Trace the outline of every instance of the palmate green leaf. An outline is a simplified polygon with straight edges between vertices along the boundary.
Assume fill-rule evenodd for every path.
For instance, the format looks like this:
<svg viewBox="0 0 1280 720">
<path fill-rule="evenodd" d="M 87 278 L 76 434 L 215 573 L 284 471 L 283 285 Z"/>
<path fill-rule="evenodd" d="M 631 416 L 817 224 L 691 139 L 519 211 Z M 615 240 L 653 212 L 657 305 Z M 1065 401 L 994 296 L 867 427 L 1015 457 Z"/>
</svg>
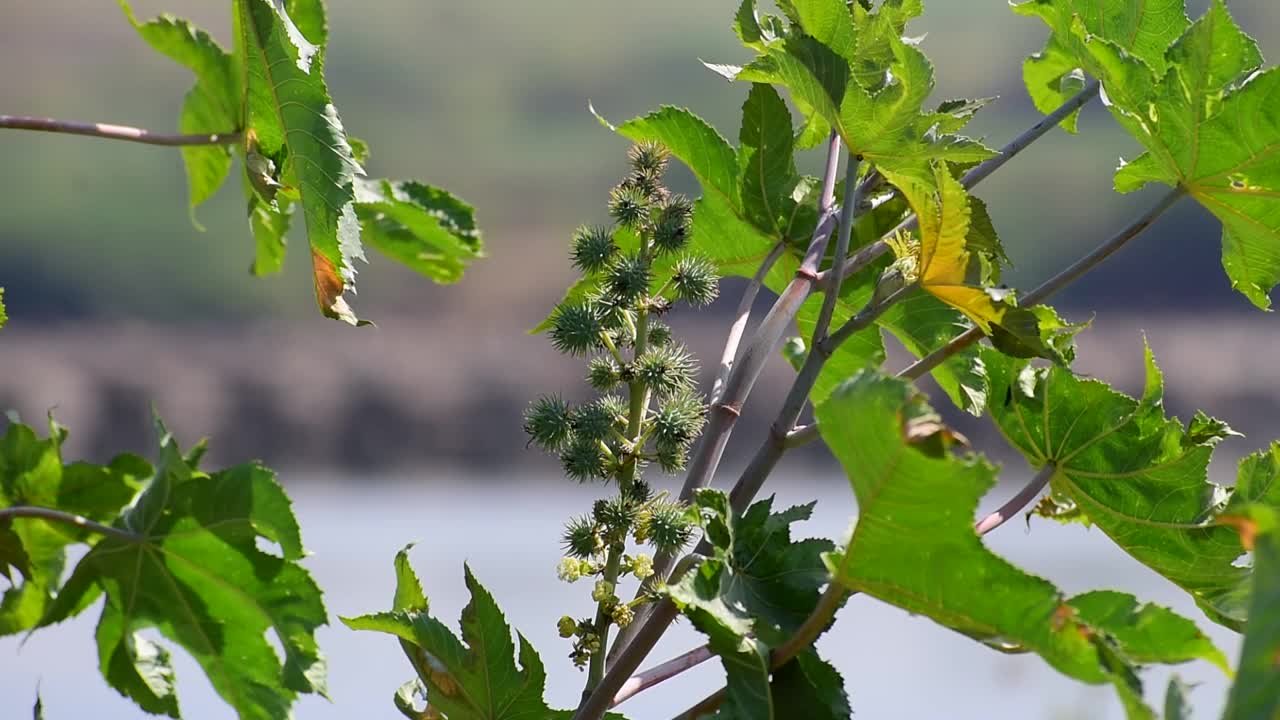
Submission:
<svg viewBox="0 0 1280 720">
<path fill-rule="evenodd" d="M 1221 2 L 1215 2 L 1205 17 L 1198 20 L 1169 52 L 1177 60 L 1155 90 L 1156 119 L 1142 118 L 1146 132 L 1140 138 L 1149 150 L 1116 172 L 1116 189 L 1126 192 L 1153 180 L 1182 187 L 1223 222 L 1223 264 L 1234 287 L 1264 310 L 1270 305 L 1269 293 L 1280 279 L 1280 155 L 1280 118 L 1273 110 L 1280 95 L 1280 73 L 1272 68 L 1249 79 L 1237 90 L 1225 90 L 1222 86 L 1253 70 L 1252 64 L 1262 62 L 1252 41 L 1237 29 Z M 1134 118 L 1134 110 L 1117 108 Z"/>
<path fill-rule="evenodd" d="M 1059 107 L 1083 86 L 1083 71 L 1101 77 L 1097 65 L 1080 51 L 1080 39 L 1071 29 L 1076 16 L 1087 34 L 1107 40 L 1160 75 L 1165 69 L 1165 51 L 1190 23 L 1184 10 L 1185 0 L 1153 0 L 1137 3 L 1120 0 L 1029 0 L 1012 6 L 1015 13 L 1041 18 L 1052 31 L 1044 49 L 1028 58 L 1023 67 L 1025 84 L 1036 108 L 1046 115 Z M 1079 110 L 1062 120 L 1062 128 L 1075 133 Z"/>
<path fill-rule="evenodd" d="M 847 548 L 827 557 L 834 576 L 848 587 L 933 619 L 945 626 L 996 647 L 1034 651 L 1060 672 L 1088 683 L 1115 685 L 1131 718 L 1152 716 L 1143 704 L 1135 666 L 1145 662 L 1179 662 L 1195 657 L 1218 658 L 1188 630 L 1189 623 L 1160 608 L 1138 608 L 1131 597 L 1111 593 L 1066 600 L 1050 582 L 1027 574 L 987 550 L 972 527 L 979 498 L 995 484 L 995 469 L 980 457 L 953 457 L 948 448 L 947 434 L 932 411 L 906 382 L 866 371 L 839 388 L 815 410 L 823 437 L 848 474 L 858 500 L 859 517 Z M 1143 622 L 1153 622 L 1169 632 L 1154 638 L 1145 632 Z"/>
<path fill-rule="evenodd" d="M 848 547 L 830 557 L 832 572 L 846 586 L 934 619 L 947 626 L 980 639 L 1016 643 L 1041 654 L 1055 669 L 1094 684 L 1107 680 L 1096 651 L 1071 614 L 1062 610 L 1066 599 L 1047 581 L 1025 574 L 986 549 L 972 528 L 978 499 L 994 484 L 995 469 L 980 458 L 957 459 L 947 453 L 929 454 L 922 438 L 912 436 L 912 420 L 930 412 L 906 382 L 866 372 L 847 382 L 815 409 L 823 438 L 849 474 L 859 504 L 859 517 Z"/>
<path fill-rule="evenodd" d="M 235 59 L 207 33 L 183 19 L 164 14 L 144 23 L 138 22 L 127 0 L 119 0 L 120 5 L 130 22 L 146 42 L 156 50 L 191 70 L 196 75 L 196 83 L 186 95 L 181 112 L 179 126 L 182 133 L 229 133 L 238 131 L 241 126 L 241 88 Z M 185 146 L 181 149 L 186 167 L 192 216 L 196 207 L 210 198 L 227 178 L 231 163 L 231 149 L 225 145 Z"/>
<path fill-rule="evenodd" d="M 1185 428 L 1178 420 L 1165 418 L 1161 401 L 1164 384 L 1149 347 L 1147 351 L 1147 387 L 1140 401 L 1115 392 L 1101 382 L 1079 378 L 1062 368 L 1038 369 L 987 351 L 984 355 L 992 385 L 991 415 L 1004 435 L 1035 467 L 1050 463 L 1057 468 L 1050 483 L 1057 504 L 1067 518 L 1093 523 L 1128 553 L 1189 592 L 1211 619 L 1239 631 L 1247 618 L 1251 570 L 1238 562 L 1245 551 L 1233 530 L 1215 521 L 1226 507 L 1248 502 L 1280 507 L 1280 447 L 1248 457 L 1242 463 L 1234 491 L 1207 481 L 1207 465 L 1216 442 L 1233 433 L 1227 425 L 1198 414 Z"/>
<path fill-rule="evenodd" d="M 505 718 L 571 718 L 573 711 L 550 709 L 544 702 L 545 669 L 538 655 L 522 634 L 518 633 L 519 645 L 518 666 L 510 628 L 493 598 L 474 576 L 469 567 L 465 568 L 465 580 L 472 599 L 463 611 L 461 621 L 461 640 L 447 627 L 429 614 L 421 586 L 407 563 L 407 548 L 396 556 L 397 588 L 392 611 L 341 619 L 351 629 L 386 633 L 399 637 L 426 687 L 429 707 L 450 720 L 501 720 Z M 621 720 L 621 716 L 610 713 L 605 717 Z"/>
<path fill-rule="evenodd" d="M 370 180 L 358 177 L 355 184 L 356 213 L 360 221 L 365 241 L 381 252 L 437 282 L 452 283 L 460 279 L 469 262 L 484 256 L 482 240 L 474 219 L 474 208 L 444 190 L 413 181 Z"/>
<path fill-rule="evenodd" d="M 305 220 L 311 252 L 318 304 L 325 315 L 353 324 L 360 322 L 342 296 L 354 288 L 356 259 L 364 260 L 359 223 L 354 207 L 353 179 L 362 172 L 353 155 L 323 79 L 324 47 L 310 41 L 288 15 L 279 0 L 235 0 L 236 53 L 243 61 L 243 84 L 246 90 L 244 126 L 246 135 L 245 161 L 248 175 L 259 200 L 271 206 L 273 189 L 265 192 L 262 180 L 273 180 L 295 191 Z M 265 159 L 276 173 L 258 171 Z M 293 5 L 306 10 L 319 0 Z"/>
<path fill-rule="evenodd" d="M 1180 187 L 1217 216 L 1223 224 L 1223 265 L 1234 287 L 1262 309 L 1270 306 L 1269 293 L 1280 280 L 1280 159 L 1280 117 L 1270 110 L 1280 92 L 1280 72 L 1259 70 L 1263 60 L 1254 41 L 1239 29 L 1221 0 L 1214 0 L 1206 13 L 1183 31 L 1165 51 L 1137 56 L 1105 34 L 1093 34 L 1084 19 L 1074 18 L 1067 31 L 1076 60 L 1101 79 L 1110 111 L 1147 151 L 1116 171 L 1116 189 L 1125 193 L 1153 181 Z"/>
<path fill-rule="evenodd" d="M 196 470 L 180 452 L 172 436 L 158 424 L 161 440 L 159 465 L 143 491 L 113 525 L 136 535 L 136 539 L 103 538 L 81 559 L 40 624 L 46 626 L 68 618 L 99 594 L 106 595 L 96 634 L 101 672 L 108 683 L 148 712 L 179 717 L 168 650 L 147 640 L 140 632 L 150 628 L 183 647 L 204 670 L 215 690 L 243 718 L 286 718 L 297 693 L 325 693 L 325 667 L 313 633 L 327 620 L 319 589 L 298 562 L 304 553 L 290 502 L 270 471 L 258 465 L 243 465 L 210 474 Z M 257 549 L 259 538 L 278 546 L 279 556 Z M 283 663 L 268 640 L 270 630 L 284 650 Z"/>
<path fill-rule="evenodd" d="M 1226 657 L 1194 623 L 1166 608 L 1151 604 L 1139 605 L 1133 596 L 1115 591 L 1093 591 L 1070 598 L 1068 602 L 1083 622 L 1094 628 L 1104 628 L 1127 659 L 1136 664 L 1160 663 L 1171 664 L 1203 659 L 1215 665 L 1229 675 L 1230 669 Z"/>
<path fill-rule="evenodd" d="M 26 505 L 55 508 L 101 522 L 110 522 L 137 492 L 142 480 L 151 474 L 150 466 L 142 459 L 131 455 L 118 456 L 105 466 L 76 463 L 64 465 L 61 458 L 61 446 L 68 433 L 50 419 L 48 437 L 42 439 L 27 425 L 11 423 L 0 441 L 0 507 Z M 11 583 L 0 602 L 0 636 L 35 628 L 53 602 L 63 574 L 67 545 L 79 542 L 93 543 L 98 538 L 66 525 L 33 518 L 18 518 L 0 526 L 0 569 L 13 565 L 18 574 L 4 573 Z"/>
<path fill-rule="evenodd" d="M 740 719 L 849 717 L 849 706 L 839 674 L 810 648 L 775 674 L 770 673 L 770 652 L 798 629 L 815 605 L 829 577 L 821 557 L 834 546 L 824 539 L 791 540 L 790 525 L 809 518 L 813 503 L 774 513 L 771 498 L 754 504 L 741 517 L 732 513 L 726 493 L 705 488 L 694 496 L 706 534 L 715 549 L 712 555 L 664 591 L 708 639 L 711 649 L 721 658 L 727 675 L 727 693 L 718 717 Z"/>
<path fill-rule="evenodd" d="M 771 85 L 754 84 L 742 109 L 742 124 L 739 139 L 740 147 L 737 153 L 740 166 L 741 200 L 744 212 L 752 224 L 775 237 L 785 237 L 795 205 L 791 195 L 799 179 L 794 160 L 792 117 L 785 103 Z"/>
<path fill-rule="evenodd" d="M 1236 680 L 1230 692 L 1224 720 L 1280 719 L 1280 514 L 1274 506 L 1253 505 L 1239 508 L 1233 519 L 1241 533 L 1241 539 L 1252 546 L 1255 568 L 1249 621 L 1247 625 Z"/>
<path fill-rule="evenodd" d="M 688 110 L 672 106 L 665 106 L 648 115 L 631 120 L 615 128 L 602 118 L 601 122 L 619 134 L 635 142 L 654 141 L 664 145 L 691 170 L 702 186 L 705 193 L 717 193 L 733 208 L 741 207 L 740 170 L 735 149 L 714 128 Z"/>
<path fill-rule="evenodd" d="M 799 16 L 813 23 L 801 26 L 806 33 L 774 45 L 736 75 L 736 80 L 786 85 L 805 114 L 816 114 L 839 133 L 850 151 L 884 169 L 901 171 L 918 170 L 934 158 L 958 162 L 978 162 L 994 155 L 991 150 L 968 138 L 938 133 L 939 117 L 920 109 L 933 87 L 933 68 L 921 51 L 903 42 L 899 34 L 909 14 L 890 4 L 871 14 L 856 4 L 851 7 L 840 0 L 813 0 Z M 856 35 L 861 44 L 866 29 L 867 49 L 850 47 L 848 38 Z"/>
</svg>

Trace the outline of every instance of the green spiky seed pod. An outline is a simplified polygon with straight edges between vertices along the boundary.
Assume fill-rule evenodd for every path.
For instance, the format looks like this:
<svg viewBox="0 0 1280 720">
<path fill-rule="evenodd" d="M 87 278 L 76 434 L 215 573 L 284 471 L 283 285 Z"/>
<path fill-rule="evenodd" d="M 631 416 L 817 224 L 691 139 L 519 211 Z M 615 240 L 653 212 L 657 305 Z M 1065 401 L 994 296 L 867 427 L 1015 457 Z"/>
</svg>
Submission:
<svg viewBox="0 0 1280 720">
<path fill-rule="evenodd" d="M 718 295 L 719 277 L 713 263 L 703 258 L 692 256 L 682 258 L 677 262 L 673 272 L 672 284 L 679 298 L 696 307 L 705 306 L 714 300 Z"/>
<path fill-rule="evenodd" d="M 686 448 L 698 435 L 704 424 L 704 408 L 701 398 L 690 391 L 676 392 L 655 411 L 651 420 L 654 440 L 659 451 L 682 448 Z"/>
<path fill-rule="evenodd" d="M 622 497 L 617 497 L 607 500 L 597 501 L 593 507 L 593 516 L 596 522 L 623 537 L 630 532 L 636 521 L 639 510 L 638 506 L 632 502 Z"/>
<path fill-rule="evenodd" d="M 582 302 L 559 305 L 552 318 L 550 334 L 551 342 L 560 352 L 577 356 L 585 355 L 598 349 L 601 345 L 600 335 L 604 330 L 599 311 L 594 305 Z"/>
<path fill-rule="evenodd" d="M 652 276 L 650 264 L 641 258 L 634 256 L 626 256 L 614 261 L 606 271 L 605 286 L 610 296 L 620 304 L 630 304 L 648 292 Z"/>
<path fill-rule="evenodd" d="M 611 191 L 608 206 L 609 214 L 619 224 L 625 227 L 635 229 L 640 227 L 648 221 L 650 213 L 650 198 L 643 190 L 623 184 L 616 187 Z"/>
<path fill-rule="evenodd" d="M 669 192 L 662 184 L 662 171 L 657 172 L 641 170 L 635 170 L 622 181 L 621 185 L 638 191 L 652 203 L 662 203 L 669 197 Z"/>
<path fill-rule="evenodd" d="M 672 340 L 673 334 L 670 326 L 663 322 L 651 319 L 649 322 L 648 337 L 648 342 L 650 346 L 654 347 L 667 346 Z"/>
<path fill-rule="evenodd" d="M 621 381 L 621 370 L 611 356 L 599 356 L 591 360 L 588 367 L 588 381 L 592 388 L 605 393 L 615 388 Z"/>
<path fill-rule="evenodd" d="M 659 396 L 666 397 L 683 390 L 690 390 L 694 387 L 698 366 L 692 355 L 681 345 L 669 345 L 652 349 L 641 356 L 636 363 L 635 372 L 637 379 L 643 382 Z"/>
<path fill-rule="evenodd" d="M 660 469 L 665 473 L 673 475 L 678 473 L 684 470 L 687 464 L 688 458 L 688 452 L 687 447 L 681 446 L 658 447 L 656 458 Z"/>
<path fill-rule="evenodd" d="M 652 504 L 649 508 L 643 534 L 649 544 L 660 552 L 678 552 L 684 548 L 692 538 L 695 531 L 695 524 L 690 517 L 686 507 L 676 502 L 665 501 Z"/>
<path fill-rule="evenodd" d="M 575 436 L 583 440 L 603 440 L 609 437 L 615 426 L 615 416 L 611 409 L 598 401 L 595 401 L 573 409 L 571 419 Z"/>
<path fill-rule="evenodd" d="M 598 398 L 595 402 L 608 411 L 613 418 L 616 426 L 619 430 L 625 428 L 628 420 L 629 406 L 627 401 L 618 395 L 610 394 Z"/>
<path fill-rule="evenodd" d="M 664 172 L 671 155 L 670 150 L 660 143 L 652 141 L 642 141 L 632 146 L 628 153 L 628 159 L 633 168 L 638 171 L 655 172 L 659 173 Z"/>
<path fill-rule="evenodd" d="M 606 227 L 598 226 L 582 226 L 575 232 L 572 242 L 571 259 L 574 266 L 585 273 L 595 272 L 605 267 L 617 251 L 617 247 L 614 241 L 612 230 Z"/>
<path fill-rule="evenodd" d="M 598 527 L 592 518 L 584 515 L 572 519 L 566 524 L 562 537 L 562 545 L 571 556 L 581 559 L 586 559 L 599 552 L 603 549 L 603 542 L 600 536 Z"/>
<path fill-rule="evenodd" d="M 662 296 L 655 296 L 649 299 L 648 306 L 650 317 L 660 317 L 666 314 L 671 309 L 672 305 L 671 301 Z"/>
<path fill-rule="evenodd" d="M 653 236 L 654 246 L 659 254 L 673 253 L 682 250 L 689 242 L 691 235 L 693 205 L 682 195 L 673 195 L 664 200 L 653 224 Z"/>
<path fill-rule="evenodd" d="M 631 311 L 631 305 L 620 301 L 606 292 L 591 293 L 586 298 L 586 302 L 594 308 L 603 327 L 607 330 L 614 330 L 625 327 L 627 318 Z"/>
<path fill-rule="evenodd" d="M 601 479 L 608 477 L 607 459 L 595 440 L 577 438 L 561 453 L 561 460 L 564 471 L 568 478 L 581 482 L 585 482 Z"/>
<path fill-rule="evenodd" d="M 653 497 L 653 490 L 651 485 L 647 482 L 638 478 L 632 484 L 629 492 L 627 498 L 638 505 L 645 503 Z"/>
<path fill-rule="evenodd" d="M 523 430 L 530 436 L 533 443 L 550 452 L 556 452 L 563 448 L 569 440 L 572 433 L 571 411 L 567 403 L 558 396 L 541 396 L 525 412 Z"/>
</svg>

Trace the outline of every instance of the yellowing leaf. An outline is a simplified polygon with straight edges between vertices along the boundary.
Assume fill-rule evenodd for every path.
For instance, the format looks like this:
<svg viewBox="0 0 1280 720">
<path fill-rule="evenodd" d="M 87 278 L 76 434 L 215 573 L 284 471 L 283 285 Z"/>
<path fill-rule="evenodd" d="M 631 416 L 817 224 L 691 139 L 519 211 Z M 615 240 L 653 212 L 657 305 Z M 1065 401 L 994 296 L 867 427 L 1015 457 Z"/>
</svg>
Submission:
<svg viewBox="0 0 1280 720">
<path fill-rule="evenodd" d="M 962 185 L 950 175 L 945 164 L 937 164 L 923 174 L 919 175 L 881 170 L 890 181 L 899 188 L 919 219 L 919 243 L 917 281 L 921 288 L 964 314 L 988 334 L 992 334 L 992 326 L 1000 324 L 1008 307 L 995 292 L 967 282 L 971 256 L 968 244 L 970 217 L 969 198 Z"/>
</svg>

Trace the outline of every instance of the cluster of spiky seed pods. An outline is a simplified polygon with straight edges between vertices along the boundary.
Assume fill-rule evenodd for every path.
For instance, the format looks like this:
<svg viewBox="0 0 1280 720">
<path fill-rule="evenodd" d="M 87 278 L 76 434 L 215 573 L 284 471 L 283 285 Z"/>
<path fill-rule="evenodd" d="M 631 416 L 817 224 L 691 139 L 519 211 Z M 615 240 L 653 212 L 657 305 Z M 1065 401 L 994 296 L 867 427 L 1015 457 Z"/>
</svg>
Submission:
<svg viewBox="0 0 1280 720">
<path fill-rule="evenodd" d="M 697 390 L 697 362 L 660 319 L 679 300 L 700 307 L 716 298 L 719 278 L 711 262 L 686 252 L 691 239 L 693 205 L 685 197 L 669 192 L 662 181 L 670 154 L 660 145 L 644 143 L 632 147 L 628 176 L 610 192 L 608 207 L 613 226 L 583 226 L 574 233 L 570 259 L 589 281 L 581 286 L 592 288 L 561 303 L 552 315 L 549 334 L 554 347 L 571 356 L 588 358 L 587 383 L 601 395 L 575 406 L 556 396 L 542 396 L 526 411 L 524 427 L 534 444 L 559 456 L 566 476 L 579 481 L 616 481 L 618 496 L 597 501 L 591 513 L 569 521 L 564 534 L 566 554 L 559 568 L 560 579 L 572 582 L 584 577 L 597 578 L 592 595 L 598 606 L 596 618 L 561 618 L 560 635 L 576 640 L 570 657 L 582 667 L 601 652 L 610 624 L 626 627 L 639 600 L 625 604 L 616 594 L 618 578 L 630 573 L 643 582 L 653 573 L 650 555 L 626 555 L 628 538 L 662 553 L 675 553 L 689 542 L 697 522 L 686 507 L 654 492 L 642 474 L 652 464 L 671 474 L 684 468 L 690 447 L 703 428 L 706 404 Z"/>
</svg>

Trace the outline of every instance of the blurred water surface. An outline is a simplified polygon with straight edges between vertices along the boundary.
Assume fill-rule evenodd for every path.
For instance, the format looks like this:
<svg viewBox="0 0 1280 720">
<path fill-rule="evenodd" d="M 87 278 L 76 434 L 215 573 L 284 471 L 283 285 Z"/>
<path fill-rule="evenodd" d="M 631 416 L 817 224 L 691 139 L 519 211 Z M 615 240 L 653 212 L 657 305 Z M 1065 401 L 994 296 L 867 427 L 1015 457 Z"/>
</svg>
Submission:
<svg viewBox="0 0 1280 720">
<path fill-rule="evenodd" d="M 306 562 L 324 591 L 334 624 L 320 631 L 320 642 L 329 659 L 332 704 L 310 696 L 297 703 L 295 715 L 302 720 L 400 717 L 390 702 L 393 692 L 412 674 L 393 637 L 348 631 L 335 617 L 388 609 L 393 587 L 392 558 L 408 542 L 418 543 L 410 555 L 438 617 L 453 627 L 467 598 L 463 584 L 464 561 L 493 593 L 509 619 L 539 650 L 549 673 L 548 699 L 553 706 L 573 706 L 584 678 L 567 660 L 568 644 L 556 636 L 555 621 L 561 614 L 589 615 L 589 587 L 559 583 L 554 576 L 561 521 L 587 508 L 600 489 L 511 474 L 502 478 L 452 477 L 410 478 L 391 484 L 355 478 L 304 483 L 293 492 L 310 557 Z M 1118 720 L 1124 716 L 1110 689 L 1083 685 L 1059 675 L 1034 655 L 1005 656 L 952 632 L 861 595 L 850 600 L 834 628 L 818 645 L 844 675 L 857 718 L 1029 718 Z M 1192 616 L 1235 663 L 1240 644 L 1236 635 L 1206 621 L 1185 594 L 1114 548 L 1100 532 L 1037 521 L 1028 530 L 1016 519 L 987 538 L 990 547 L 1019 566 L 1049 578 L 1068 594 L 1113 587 Z M 142 713 L 99 681 L 92 635 L 97 606 L 70 623 L 41 631 L 20 647 L 18 638 L 0 639 L 0 718 L 26 717 L 38 682 L 49 720 L 89 717 L 106 720 L 143 717 Z M 797 526 L 796 536 L 842 537 L 855 510 L 851 491 L 843 478 L 779 476 L 769 484 L 779 507 L 819 499 L 813 520 Z M 631 720 L 671 717 L 721 684 L 722 674 L 714 661 L 637 697 L 620 708 Z M 176 654 L 180 697 L 187 720 L 233 718 L 188 656 Z M 1228 682 L 1216 668 L 1199 661 L 1176 669 L 1184 679 L 1197 685 L 1191 695 L 1198 719 L 1219 715 Z M 696 633 L 684 622 L 673 629 L 651 656 L 654 663 L 697 645 Z M 1144 675 L 1148 701 L 1159 707 L 1170 672 L 1159 668 Z M 984 510 L 996 506 L 1015 489 L 1005 484 L 983 501 Z"/>
</svg>

